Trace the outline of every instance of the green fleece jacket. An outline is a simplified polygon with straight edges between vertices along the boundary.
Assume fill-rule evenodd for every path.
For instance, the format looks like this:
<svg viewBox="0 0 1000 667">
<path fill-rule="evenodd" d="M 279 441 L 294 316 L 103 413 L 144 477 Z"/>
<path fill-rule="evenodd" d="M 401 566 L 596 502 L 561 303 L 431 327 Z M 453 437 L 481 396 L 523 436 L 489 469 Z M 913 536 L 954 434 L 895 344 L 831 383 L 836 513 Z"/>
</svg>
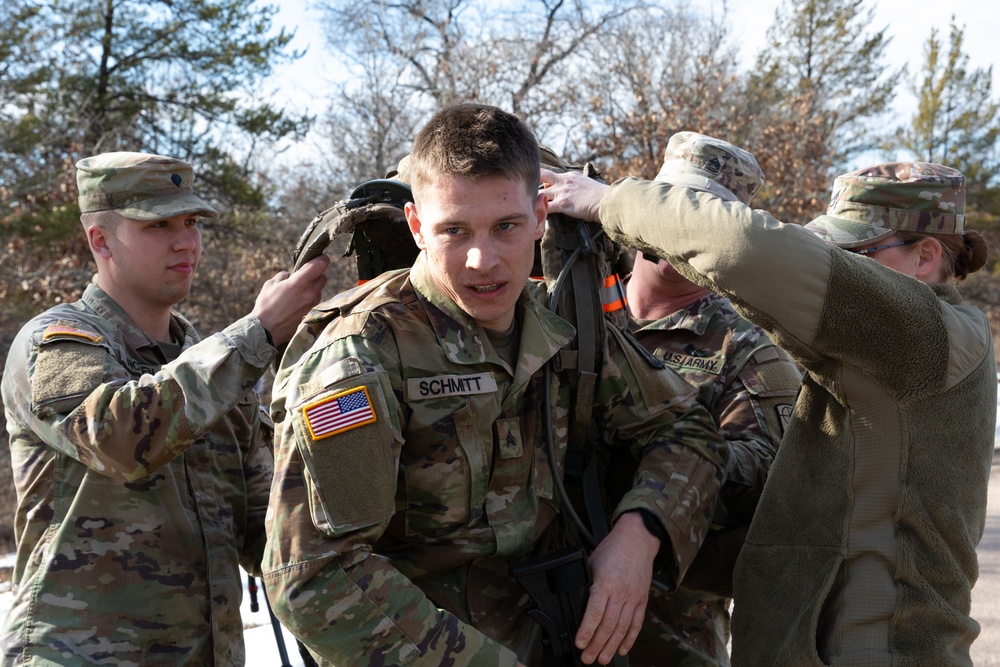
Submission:
<svg viewBox="0 0 1000 667">
<path fill-rule="evenodd" d="M 761 326 L 808 372 L 738 562 L 734 580 L 733 665 L 904 665 L 911 667 L 972 664 L 968 650 L 980 627 L 970 616 L 971 591 L 978 574 L 976 547 L 984 531 L 988 480 L 994 445 L 997 377 L 989 325 L 982 311 L 963 304 L 951 285 L 927 285 L 857 255 L 827 245 L 800 226 L 782 224 L 766 213 L 677 186 L 626 179 L 609 189 L 600 208 L 602 223 L 615 240 L 665 258 L 689 279 L 729 298 L 746 318 Z"/>
</svg>

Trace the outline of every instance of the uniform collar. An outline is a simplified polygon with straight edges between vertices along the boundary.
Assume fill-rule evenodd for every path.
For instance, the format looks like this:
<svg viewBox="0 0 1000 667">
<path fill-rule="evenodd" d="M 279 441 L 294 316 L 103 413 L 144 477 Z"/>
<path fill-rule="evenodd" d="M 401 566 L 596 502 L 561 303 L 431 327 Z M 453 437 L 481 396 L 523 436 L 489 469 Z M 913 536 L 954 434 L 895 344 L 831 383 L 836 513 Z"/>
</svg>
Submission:
<svg viewBox="0 0 1000 667">
<path fill-rule="evenodd" d="M 423 304 L 430 322 L 442 349 L 450 360 L 458 364 L 480 364 L 489 361 L 502 364 L 500 358 L 489 352 L 486 343 L 487 337 L 481 326 L 440 290 L 431 277 L 423 251 L 418 257 L 410 273 L 410 280 Z M 522 291 L 517 302 L 521 327 L 518 366 L 515 373 L 515 383 L 521 375 L 530 376 L 574 338 L 576 332 L 572 325 L 539 304 L 533 294 L 539 292 L 544 296 L 544 283 L 528 284 Z"/>
<path fill-rule="evenodd" d="M 99 315 L 113 324 L 118 332 L 122 343 L 128 348 L 137 350 L 146 347 L 158 347 L 157 342 L 149 336 L 136 325 L 122 308 L 102 289 L 95 282 L 91 282 L 86 288 L 82 297 L 82 301 Z M 170 332 L 177 339 L 182 340 L 184 349 L 197 342 L 199 337 L 190 322 L 176 311 L 171 311 Z"/>
<path fill-rule="evenodd" d="M 723 298 L 711 292 L 688 306 L 659 320 L 653 321 L 633 319 L 633 321 L 641 325 L 636 332 L 647 329 L 656 330 L 668 329 L 672 330 L 683 329 L 700 336 L 705 334 L 711 322 L 725 302 Z"/>
<path fill-rule="evenodd" d="M 957 288 L 952 283 L 937 283 L 930 286 L 938 298 L 952 305 L 960 305 L 963 301 L 961 294 Z"/>
</svg>

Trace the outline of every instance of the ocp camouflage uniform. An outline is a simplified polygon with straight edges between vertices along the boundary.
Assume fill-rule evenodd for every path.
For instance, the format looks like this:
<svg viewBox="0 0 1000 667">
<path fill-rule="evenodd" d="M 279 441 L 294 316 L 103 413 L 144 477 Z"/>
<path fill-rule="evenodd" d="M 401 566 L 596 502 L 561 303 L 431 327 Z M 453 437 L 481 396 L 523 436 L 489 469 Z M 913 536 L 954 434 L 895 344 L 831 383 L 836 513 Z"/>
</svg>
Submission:
<svg viewBox="0 0 1000 667">
<path fill-rule="evenodd" d="M 573 327 L 538 304 L 545 285 L 530 283 L 516 305 L 520 342 L 516 369 L 496 354 L 480 326 L 435 288 L 422 254 L 413 269 L 387 274 L 315 308 L 290 344 L 277 377 L 272 412 L 279 430 L 264 569 L 268 594 L 278 616 L 314 653 L 337 665 L 515 665 L 517 651 L 526 661 L 538 629 L 524 613 L 528 599 L 507 568 L 545 548 L 546 532 L 560 505 L 544 443 L 542 367 L 575 336 Z M 615 510 L 615 516 L 635 508 L 650 511 L 667 531 L 679 572 L 685 572 L 710 524 L 718 488 L 724 480 L 727 450 L 688 386 L 675 375 L 662 369 L 632 340 L 610 327 L 595 391 L 594 420 L 605 440 L 627 447 L 642 460 L 632 488 Z M 565 455 L 569 408 L 568 372 L 554 372 L 551 381 L 555 439 L 560 463 Z"/>
<path fill-rule="evenodd" d="M 722 502 L 715 516 L 719 530 L 748 527 L 800 385 L 800 373 L 786 353 L 771 342 L 763 330 L 741 317 L 724 297 L 709 293 L 686 308 L 656 321 L 631 320 L 633 334 L 641 344 L 697 389 L 699 402 L 709 409 L 729 447 L 728 478 L 720 493 Z M 682 586 L 670 596 L 653 587 L 644 626 L 629 656 L 631 667 L 650 665 L 729 665 L 728 653 L 730 596 Z M 731 564 L 728 572 L 718 572 L 721 579 L 731 579 Z"/>
<path fill-rule="evenodd" d="M 240 565 L 255 570 L 264 546 L 263 524 L 272 469 L 270 418 L 259 408 L 253 388 L 275 353 L 257 317 L 247 316 L 202 342 L 189 322 L 174 312 L 170 325 L 173 340 L 182 342 L 183 351 L 174 359 L 136 326 L 106 293 L 92 283 L 78 302 L 56 306 L 27 323 L 15 339 L 8 355 L 2 386 L 18 500 L 15 524 L 18 549 L 13 577 L 15 596 L 3 628 L 3 665 L 243 665 Z"/>
<path fill-rule="evenodd" d="M 740 316 L 727 299 L 707 291 L 696 302 L 657 320 L 639 320 L 636 312 L 649 313 L 648 308 L 630 308 L 630 328 L 641 343 L 697 389 L 700 402 L 709 409 L 730 449 L 728 479 L 721 491 L 715 529 L 709 533 L 697 560 L 680 588 L 668 596 L 654 587 L 641 633 L 629 655 L 631 666 L 660 665 L 728 666 L 729 614 L 733 568 L 758 501 L 800 383 L 800 372 L 787 355 L 771 343 L 763 331 Z M 656 180 L 684 186 L 748 205 L 764 183 L 764 174 L 752 153 L 728 142 L 695 132 L 683 131 L 670 136 Z M 658 297 L 684 287 L 661 268 L 655 271 L 638 271 L 630 277 L 629 296 L 643 303 L 655 303 Z M 643 252 L 637 262 L 662 261 Z"/>
</svg>

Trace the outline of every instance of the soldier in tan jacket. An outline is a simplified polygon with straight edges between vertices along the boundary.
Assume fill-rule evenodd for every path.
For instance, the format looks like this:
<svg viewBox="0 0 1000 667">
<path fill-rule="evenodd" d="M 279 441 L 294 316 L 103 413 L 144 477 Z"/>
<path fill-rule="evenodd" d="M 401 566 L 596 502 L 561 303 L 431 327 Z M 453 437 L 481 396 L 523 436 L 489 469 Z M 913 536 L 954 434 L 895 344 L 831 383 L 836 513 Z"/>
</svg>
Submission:
<svg viewBox="0 0 1000 667">
<path fill-rule="evenodd" d="M 983 267 L 987 254 L 982 236 L 965 230 L 965 181 L 960 171 L 930 163 L 887 163 L 838 177 L 828 212 L 805 226 L 782 224 L 765 212 L 677 186 L 626 179 L 609 187 L 569 175 L 543 173 L 552 210 L 600 221 L 614 238 L 666 258 L 689 279 L 730 297 L 747 318 L 760 325 L 807 370 L 804 385 L 737 565 L 733 627 L 733 665 L 970 665 L 969 648 L 980 627 L 969 615 L 971 591 L 977 576 L 976 546 L 982 536 L 994 437 L 996 372 L 989 325 L 983 312 L 964 304 L 951 282 Z"/>
</svg>

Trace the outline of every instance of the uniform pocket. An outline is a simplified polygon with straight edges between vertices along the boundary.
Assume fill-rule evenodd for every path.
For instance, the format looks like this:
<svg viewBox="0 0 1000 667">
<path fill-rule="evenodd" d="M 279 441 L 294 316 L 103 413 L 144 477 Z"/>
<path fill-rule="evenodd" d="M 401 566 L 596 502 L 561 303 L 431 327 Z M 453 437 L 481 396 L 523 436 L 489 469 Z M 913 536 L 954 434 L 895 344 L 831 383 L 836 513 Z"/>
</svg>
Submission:
<svg viewBox="0 0 1000 667">
<path fill-rule="evenodd" d="M 469 403 L 465 401 L 459 409 L 431 425 L 423 437 L 408 437 L 402 452 L 403 475 L 406 493 L 406 531 L 408 535 L 426 534 L 467 523 L 481 518 L 485 499 L 489 468 L 489 460 L 485 443 L 479 432 L 476 416 Z"/>
<path fill-rule="evenodd" d="M 313 396 L 291 411 L 295 420 L 296 442 L 307 471 L 306 480 L 310 490 L 310 510 L 314 525 L 333 536 L 379 523 L 389 518 L 393 514 L 396 483 L 395 453 L 397 446 L 377 374 L 368 374 L 352 378 Z"/>
</svg>

